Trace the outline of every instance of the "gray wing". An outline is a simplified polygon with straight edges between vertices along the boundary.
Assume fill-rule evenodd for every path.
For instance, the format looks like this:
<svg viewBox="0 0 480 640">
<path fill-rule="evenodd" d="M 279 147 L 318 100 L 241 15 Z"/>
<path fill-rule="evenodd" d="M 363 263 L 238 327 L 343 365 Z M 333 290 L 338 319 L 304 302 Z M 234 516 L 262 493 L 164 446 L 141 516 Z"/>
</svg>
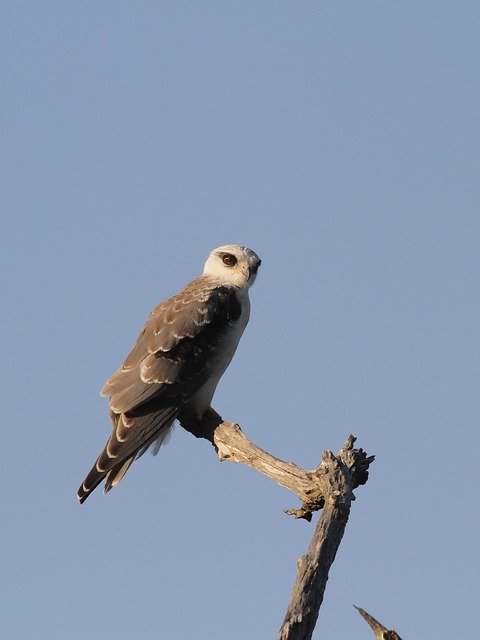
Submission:
<svg viewBox="0 0 480 640">
<path fill-rule="evenodd" d="M 206 380 L 209 356 L 218 338 L 230 321 L 239 318 L 239 305 L 233 289 L 215 286 L 203 278 L 198 278 L 173 297 L 165 300 L 153 309 L 133 348 L 122 366 L 109 378 L 101 391 L 102 395 L 110 396 L 110 409 L 116 413 L 128 412 L 153 399 L 165 395 L 172 401 L 176 397 L 181 401 L 182 397 L 192 392 L 192 385 L 198 388 Z"/>
<path fill-rule="evenodd" d="M 101 394 L 110 396 L 110 413 L 113 429 L 104 449 L 79 490 L 78 497 L 82 503 L 98 484 L 106 477 L 106 491 L 119 482 L 135 458 L 143 454 L 154 441 L 161 442 L 178 414 L 183 402 L 203 386 L 210 374 L 214 353 L 230 324 L 239 318 L 241 310 L 233 288 L 215 286 L 210 280 L 200 277 L 188 285 L 178 294 L 164 301 L 153 309 L 133 348 L 122 366 L 111 376 L 102 389 Z"/>
</svg>

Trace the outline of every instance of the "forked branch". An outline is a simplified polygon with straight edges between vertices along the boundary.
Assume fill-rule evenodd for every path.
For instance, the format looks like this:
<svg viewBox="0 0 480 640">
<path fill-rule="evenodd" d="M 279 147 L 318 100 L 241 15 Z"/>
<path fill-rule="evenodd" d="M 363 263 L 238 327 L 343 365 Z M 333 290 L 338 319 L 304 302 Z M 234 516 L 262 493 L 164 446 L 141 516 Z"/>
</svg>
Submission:
<svg viewBox="0 0 480 640">
<path fill-rule="evenodd" d="M 288 514 L 311 521 L 313 511 L 323 510 L 306 555 L 299 559 L 297 576 L 286 615 L 278 636 L 278 640 L 309 640 L 313 633 L 322 601 L 330 567 L 334 560 L 348 520 L 351 501 L 355 499 L 353 489 L 367 482 L 369 466 L 374 459 L 362 450 L 353 448 L 355 439 L 351 434 L 336 455 L 329 451 L 324 451 L 319 466 L 313 470 L 305 470 L 290 462 L 281 461 L 248 440 L 239 425 L 224 421 L 213 409 L 209 409 L 199 423 L 189 424 L 182 422 L 182 426 L 197 437 L 206 439 L 214 445 L 220 460 L 243 463 L 270 477 L 282 486 L 296 493 L 302 502 L 301 508 L 285 510 Z"/>
<path fill-rule="evenodd" d="M 182 426 L 197 437 L 206 439 L 213 444 L 221 461 L 226 460 L 247 465 L 272 479 L 282 486 L 297 494 L 302 503 L 301 508 L 285 510 L 287 513 L 296 517 L 311 520 L 312 513 L 324 507 L 326 497 L 331 495 L 332 485 L 332 460 L 335 458 L 331 452 L 324 452 L 321 462 L 316 469 L 308 470 L 299 467 L 291 462 L 286 462 L 273 456 L 253 443 L 247 438 L 238 424 L 225 421 L 211 408 L 198 423 L 193 424 L 182 422 Z M 368 477 L 368 467 L 375 457 L 369 456 L 361 449 L 353 449 L 355 438 L 350 435 L 337 456 L 341 461 L 343 470 L 349 475 L 348 487 L 351 491 L 366 482 Z"/>
</svg>

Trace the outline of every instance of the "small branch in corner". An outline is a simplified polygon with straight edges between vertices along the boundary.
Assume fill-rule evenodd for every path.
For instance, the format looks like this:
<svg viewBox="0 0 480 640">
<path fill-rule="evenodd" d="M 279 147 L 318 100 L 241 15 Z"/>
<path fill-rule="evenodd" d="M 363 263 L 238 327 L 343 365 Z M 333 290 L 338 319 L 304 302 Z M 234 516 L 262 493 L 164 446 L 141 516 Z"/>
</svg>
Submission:
<svg viewBox="0 0 480 640">
<path fill-rule="evenodd" d="M 373 630 L 376 640 L 402 640 L 396 631 L 393 630 L 389 630 L 364 610 L 354 605 L 355 608 L 359 611 L 360 615 L 364 618 L 371 628 Z"/>
</svg>

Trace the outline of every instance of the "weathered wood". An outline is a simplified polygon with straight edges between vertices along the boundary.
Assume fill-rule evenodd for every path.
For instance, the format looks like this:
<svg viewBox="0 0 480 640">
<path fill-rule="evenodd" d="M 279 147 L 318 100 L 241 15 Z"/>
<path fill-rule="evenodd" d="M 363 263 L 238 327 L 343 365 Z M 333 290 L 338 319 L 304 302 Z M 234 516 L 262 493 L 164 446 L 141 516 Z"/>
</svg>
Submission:
<svg viewBox="0 0 480 640">
<path fill-rule="evenodd" d="M 359 612 L 361 616 L 365 619 L 374 632 L 376 640 L 401 640 L 401 639 L 397 632 L 393 630 L 389 630 L 364 610 L 354 605 Z"/>
<path fill-rule="evenodd" d="M 286 462 L 273 456 L 248 440 L 239 425 L 225 421 L 211 407 L 199 422 L 190 425 L 182 422 L 182 426 L 197 437 L 206 439 L 214 445 L 220 460 L 243 463 L 270 477 L 282 486 L 297 494 L 303 505 L 298 509 L 290 509 L 285 512 L 310 521 L 313 512 L 324 508 L 306 555 L 299 559 L 297 576 L 286 615 L 278 636 L 279 640 L 309 640 L 314 630 L 330 569 L 341 541 L 349 515 L 351 502 L 354 498 L 353 489 L 367 482 L 369 466 L 374 459 L 362 450 L 353 448 L 355 438 L 350 435 L 336 457 L 331 451 L 325 451 L 317 468 L 313 470 L 305 470 L 290 462 Z"/>
<path fill-rule="evenodd" d="M 353 447 L 354 437 L 350 436 L 336 457 L 330 452 L 324 452 L 322 459 L 324 478 L 327 484 L 324 488 L 325 504 L 306 555 L 300 558 L 298 563 L 297 576 L 285 618 L 279 632 L 278 640 L 309 640 L 312 636 L 322 602 L 330 568 L 334 560 L 348 520 L 352 498 L 354 453 Z M 368 465 L 373 459 L 369 458 Z"/>
<path fill-rule="evenodd" d="M 189 424 L 182 422 L 183 427 L 197 437 L 206 439 L 213 444 L 221 461 L 226 460 L 232 462 L 245 464 L 276 481 L 280 485 L 295 493 L 303 503 L 300 509 L 287 509 L 285 513 L 310 520 L 313 512 L 323 508 L 326 497 L 330 491 L 329 465 L 325 461 L 325 453 L 319 466 L 313 470 L 303 469 L 291 462 L 286 462 L 273 456 L 253 443 L 247 438 L 238 424 L 224 421 L 221 416 L 210 408 L 199 423 Z M 368 457 L 362 449 L 353 449 L 354 437 L 350 436 L 343 449 L 344 462 L 351 474 L 351 490 L 367 481 L 369 464 L 373 461 L 373 457 Z"/>
</svg>

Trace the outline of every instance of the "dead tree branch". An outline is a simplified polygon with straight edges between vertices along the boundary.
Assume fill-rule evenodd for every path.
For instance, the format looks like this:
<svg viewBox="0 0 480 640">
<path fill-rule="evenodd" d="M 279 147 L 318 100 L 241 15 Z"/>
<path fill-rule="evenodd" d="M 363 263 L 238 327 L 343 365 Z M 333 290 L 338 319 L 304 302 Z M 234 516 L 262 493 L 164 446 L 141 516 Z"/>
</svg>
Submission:
<svg viewBox="0 0 480 640">
<path fill-rule="evenodd" d="M 322 460 L 316 469 L 308 470 L 301 468 L 291 462 L 286 462 L 273 456 L 253 443 L 247 438 L 238 424 L 225 421 L 211 408 L 198 423 L 192 424 L 181 421 L 182 426 L 197 437 L 206 439 L 214 445 L 219 459 L 248 465 L 296 494 L 302 502 L 301 509 L 287 509 L 285 513 L 311 521 L 312 513 L 324 507 L 326 497 L 332 495 L 331 483 L 334 457 L 330 452 L 324 452 Z M 350 491 L 367 482 L 369 465 L 374 460 L 373 456 L 368 457 L 362 449 L 353 449 L 354 437 L 350 436 L 337 456 L 341 456 L 342 466 L 348 474 Z"/>
<path fill-rule="evenodd" d="M 351 501 L 355 499 L 351 490 L 360 484 L 364 484 L 368 477 L 368 467 L 374 457 L 367 457 L 363 451 L 352 449 L 356 438 L 349 436 L 339 453 L 335 456 L 329 451 L 323 452 L 321 466 L 323 473 L 325 497 L 323 511 L 317 525 L 306 555 L 299 559 L 296 579 L 285 618 L 278 637 L 279 640 L 309 640 L 313 633 L 324 594 L 330 568 L 334 560 L 344 532 L 349 516 Z"/>
<path fill-rule="evenodd" d="M 279 640 L 309 640 L 314 630 L 330 569 L 341 541 L 349 515 L 351 501 L 355 499 L 353 489 L 367 482 L 369 466 L 374 459 L 362 450 L 353 448 L 355 438 L 350 435 L 340 451 L 335 455 L 329 451 L 325 451 L 317 468 L 313 470 L 305 470 L 292 463 L 280 460 L 249 441 L 237 424 L 226 422 L 211 408 L 197 424 L 181 422 L 182 426 L 197 437 L 206 439 L 213 444 L 220 460 L 243 463 L 270 477 L 280 485 L 296 493 L 302 502 L 300 509 L 286 509 L 286 513 L 311 521 L 313 511 L 323 510 L 306 555 L 299 559 L 297 576 L 286 615 L 278 636 Z"/>
<path fill-rule="evenodd" d="M 364 610 L 354 605 L 355 607 L 373 630 L 376 640 L 402 640 L 395 630 L 389 630 L 385 627 L 369 614 Z"/>
</svg>

